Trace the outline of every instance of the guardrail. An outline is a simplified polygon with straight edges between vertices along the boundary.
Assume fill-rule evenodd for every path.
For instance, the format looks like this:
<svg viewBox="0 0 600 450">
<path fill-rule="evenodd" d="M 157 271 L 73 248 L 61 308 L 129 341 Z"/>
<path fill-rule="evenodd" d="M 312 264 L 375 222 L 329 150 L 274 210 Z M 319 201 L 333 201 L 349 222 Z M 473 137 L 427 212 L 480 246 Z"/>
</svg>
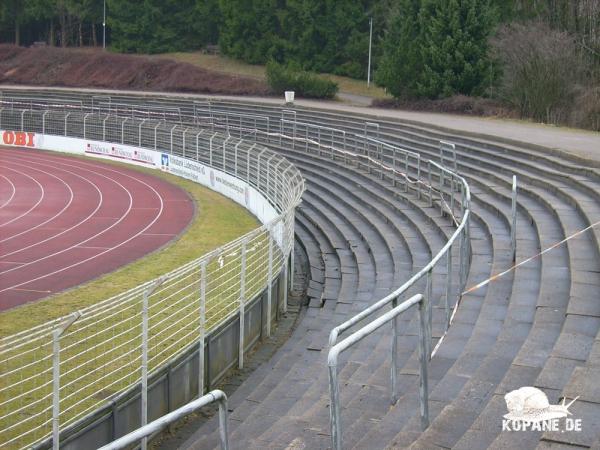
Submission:
<svg viewBox="0 0 600 450">
<path fill-rule="evenodd" d="M 133 386 L 141 384 L 142 398 L 141 416 L 143 425 L 147 409 L 148 378 L 192 346 L 196 347 L 199 355 L 198 382 L 201 393 L 205 384 L 204 342 L 208 334 L 236 316 L 239 323 L 238 367 L 243 367 L 245 343 L 245 307 L 260 293 L 267 291 L 267 335 L 270 331 L 272 286 L 274 278 L 281 272 L 287 285 L 288 256 L 293 248 L 294 234 L 294 210 L 304 190 L 304 181 L 296 168 L 280 155 L 257 144 L 206 130 L 153 119 L 142 119 L 86 112 L 80 108 L 55 110 L 22 110 L 2 104 L 0 110 L 0 128 L 118 143 L 157 150 L 184 158 L 197 169 L 201 163 L 237 177 L 260 192 L 275 209 L 277 216 L 253 231 L 161 277 L 68 316 L 0 340 L 0 448 L 25 448 L 52 436 L 53 446 L 58 446 L 60 433 Z"/>
<path fill-rule="evenodd" d="M 218 402 L 219 408 L 219 424 L 220 446 L 222 450 L 228 450 L 229 446 L 228 441 L 228 418 L 227 397 L 225 393 L 220 390 L 213 390 L 207 394 L 187 404 L 116 440 L 106 445 L 99 448 L 99 450 L 117 450 L 125 448 L 140 441 L 144 441 L 148 437 L 159 432 L 169 425 L 181 419 L 197 410 L 214 402 Z M 142 442 L 142 449 L 146 445 Z"/>
<path fill-rule="evenodd" d="M 449 327 L 451 316 L 452 291 L 454 280 L 452 247 L 458 243 L 457 305 L 468 274 L 470 259 L 470 191 L 465 179 L 456 173 L 457 164 L 454 144 L 447 142 L 439 142 L 439 162 L 422 158 L 420 154 L 406 150 L 381 138 L 379 123 L 364 122 L 364 133 L 356 133 L 336 127 L 318 125 L 297 120 L 297 111 L 267 107 L 261 108 L 254 105 L 222 101 L 197 101 L 186 99 L 176 99 L 169 102 L 171 109 L 176 103 L 181 126 L 201 126 L 212 131 L 220 130 L 231 136 L 243 137 L 268 145 L 286 146 L 292 150 L 329 158 L 387 180 L 395 187 L 401 185 L 406 193 L 412 191 L 420 200 L 424 195 L 431 207 L 438 203 L 442 215 L 447 215 L 457 228 L 448 241 L 432 258 L 430 262 L 402 286 L 353 318 L 331 331 L 330 345 L 335 346 L 339 334 L 352 327 L 389 304 L 397 305 L 400 296 L 422 279 L 426 280 L 424 307 L 426 318 L 424 330 L 425 340 L 425 353 L 429 359 L 432 353 L 432 309 L 433 271 L 445 256 L 446 281 L 444 302 L 445 316 L 445 331 Z M 82 108 L 87 111 L 100 112 L 107 101 L 93 103 L 85 94 L 79 96 L 71 106 L 59 98 L 27 99 L 30 109 L 42 108 L 49 102 L 56 104 L 65 104 L 64 108 Z M 127 116 L 135 120 L 146 120 L 154 114 L 161 115 L 160 110 L 149 112 L 149 108 L 156 108 L 161 104 L 159 100 L 145 109 L 135 104 L 138 100 L 132 96 L 119 96 L 119 102 L 128 104 Z M 392 375 L 392 403 L 397 400 L 397 389 Z M 0 102 L 12 102 L 11 98 L 3 97 Z M 247 112 L 249 108 L 256 108 L 257 114 Z M 395 348 L 392 352 L 393 366 L 395 368 Z M 452 164 L 452 171 L 443 165 L 448 162 Z"/>
<path fill-rule="evenodd" d="M 397 365 L 395 363 L 395 356 L 397 344 L 397 330 L 398 326 L 396 317 L 417 303 L 419 310 L 419 357 L 420 377 L 419 390 L 421 423 L 423 428 L 428 427 L 428 398 L 427 349 L 427 333 L 426 302 L 422 294 L 418 294 L 398 305 L 394 304 L 393 309 L 385 313 L 365 326 L 331 347 L 328 354 L 329 383 L 331 400 L 330 411 L 332 447 L 337 450 L 342 450 L 342 441 L 341 420 L 339 386 L 337 370 L 338 357 L 340 353 L 357 343 L 387 323 L 391 321 L 393 326 L 392 347 L 392 366 L 391 370 L 393 393 L 397 389 L 396 382 Z"/>
</svg>

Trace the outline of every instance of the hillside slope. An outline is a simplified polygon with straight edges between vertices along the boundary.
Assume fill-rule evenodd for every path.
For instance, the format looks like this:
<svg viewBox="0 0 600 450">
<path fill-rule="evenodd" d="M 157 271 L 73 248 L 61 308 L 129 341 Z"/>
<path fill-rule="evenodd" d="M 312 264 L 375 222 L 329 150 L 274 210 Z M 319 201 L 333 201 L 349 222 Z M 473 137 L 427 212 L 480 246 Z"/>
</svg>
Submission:
<svg viewBox="0 0 600 450">
<path fill-rule="evenodd" d="M 9 45 L 0 45 L 0 83 L 47 86 L 84 87 L 142 90 L 151 90 L 216 94 L 257 95 L 265 95 L 269 93 L 268 85 L 263 81 L 247 77 L 230 75 L 208 71 L 194 65 L 161 58 L 108 53 L 100 50 L 79 50 L 48 47 L 38 48 L 26 48 Z"/>
</svg>

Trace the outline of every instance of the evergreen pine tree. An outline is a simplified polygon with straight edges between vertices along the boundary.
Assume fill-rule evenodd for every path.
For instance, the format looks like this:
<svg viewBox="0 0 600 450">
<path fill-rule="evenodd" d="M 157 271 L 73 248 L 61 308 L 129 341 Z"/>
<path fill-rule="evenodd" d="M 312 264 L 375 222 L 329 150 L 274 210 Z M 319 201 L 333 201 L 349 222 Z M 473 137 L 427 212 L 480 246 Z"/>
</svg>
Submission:
<svg viewBox="0 0 600 450">
<path fill-rule="evenodd" d="M 489 76 L 491 62 L 488 57 L 488 39 L 492 31 L 495 20 L 494 12 L 488 0 L 424 0 L 419 15 L 420 39 L 419 39 L 422 70 L 418 75 L 416 92 L 420 96 L 431 98 L 445 97 L 457 93 L 469 95 L 481 94 Z"/>
<path fill-rule="evenodd" d="M 414 97 L 417 93 L 416 77 L 423 70 L 419 54 L 420 48 L 419 42 L 420 36 L 418 21 L 421 0 L 400 0 L 390 15 L 386 32 L 383 39 L 383 53 L 375 74 L 375 81 L 380 85 L 385 87 L 394 97 Z"/>
</svg>

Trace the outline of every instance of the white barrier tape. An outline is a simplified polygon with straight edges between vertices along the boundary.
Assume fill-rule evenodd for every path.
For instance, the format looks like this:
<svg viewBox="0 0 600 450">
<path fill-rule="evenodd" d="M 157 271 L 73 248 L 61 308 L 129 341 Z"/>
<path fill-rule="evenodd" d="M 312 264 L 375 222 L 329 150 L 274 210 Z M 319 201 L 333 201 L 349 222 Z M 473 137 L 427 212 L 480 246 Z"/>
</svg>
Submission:
<svg viewBox="0 0 600 450">
<path fill-rule="evenodd" d="M 483 287 L 509 273 L 519 267 L 547 253 L 574 238 L 579 236 L 593 228 L 600 225 L 600 221 L 598 221 L 554 244 L 535 255 L 532 256 L 512 266 L 508 269 L 493 276 L 473 286 L 461 293 L 453 309 L 448 326 L 448 330 L 452 323 L 461 301 L 464 295 L 472 292 Z M 432 359 L 440 346 L 448 331 L 446 330 L 432 351 L 431 357 Z"/>
</svg>

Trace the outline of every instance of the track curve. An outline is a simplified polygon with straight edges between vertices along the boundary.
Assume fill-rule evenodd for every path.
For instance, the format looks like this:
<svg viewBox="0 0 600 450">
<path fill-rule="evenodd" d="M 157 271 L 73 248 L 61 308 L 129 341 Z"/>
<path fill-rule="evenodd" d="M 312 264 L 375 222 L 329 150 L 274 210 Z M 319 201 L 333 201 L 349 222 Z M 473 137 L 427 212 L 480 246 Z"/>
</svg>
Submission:
<svg viewBox="0 0 600 450">
<path fill-rule="evenodd" d="M 0 181 L 2 188 L 0 199 L 0 311 L 56 293 L 107 273 L 164 245 L 178 235 L 192 220 L 194 213 L 194 203 L 183 190 L 163 180 L 141 172 L 118 166 L 39 151 L 1 148 L 0 153 Z"/>
</svg>

